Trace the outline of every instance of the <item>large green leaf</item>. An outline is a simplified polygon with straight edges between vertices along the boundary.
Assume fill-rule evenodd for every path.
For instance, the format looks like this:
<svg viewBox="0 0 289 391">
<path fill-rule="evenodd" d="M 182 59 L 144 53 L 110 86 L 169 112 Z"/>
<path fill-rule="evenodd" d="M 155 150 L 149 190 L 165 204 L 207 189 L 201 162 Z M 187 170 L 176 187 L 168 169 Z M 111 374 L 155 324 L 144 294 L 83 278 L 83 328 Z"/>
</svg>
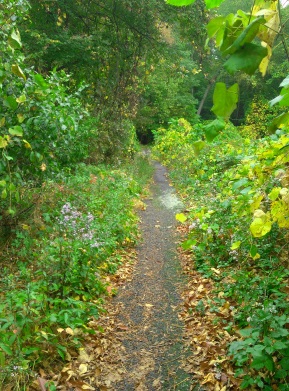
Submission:
<svg viewBox="0 0 289 391">
<path fill-rule="evenodd" d="M 204 127 L 206 139 L 210 142 L 214 140 L 214 138 L 218 136 L 221 131 L 225 128 L 225 122 L 221 117 L 220 119 L 216 119 L 209 124 Z"/>
<path fill-rule="evenodd" d="M 5 343 L 0 342 L 0 347 L 6 354 L 10 355 L 14 354 L 13 353 L 10 347 L 6 345 L 5 344 Z"/>
<path fill-rule="evenodd" d="M 225 23 L 226 21 L 226 17 L 222 16 L 218 16 L 218 17 L 211 19 L 209 23 L 207 24 L 206 29 L 207 27 L 208 37 L 210 38 L 214 37 L 216 34 L 216 46 L 218 47 L 222 44 L 226 25 Z"/>
<path fill-rule="evenodd" d="M 203 140 L 199 140 L 197 141 L 192 144 L 194 152 L 197 155 L 195 156 L 199 156 L 201 150 L 205 148 L 206 144 Z"/>
<path fill-rule="evenodd" d="M 23 130 L 21 126 L 17 125 L 18 126 L 15 126 L 11 128 L 9 128 L 9 132 L 12 136 L 16 136 L 21 137 L 23 136 Z"/>
<path fill-rule="evenodd" d="M 289 125 L 289 112 L 284 112 L 286 113 L 283 113 L 277 117 L 270 123 L 269 127 L 269 131 L 271 132 L 275 132 L 278 128 L 282 128 Z"/>
<path fill-rule="evenodd" d="M 26 77 L 22 70 L 19 66 L 18 64 L 13 64 L 11 70 L 12 68 L 12 72 L 19 77 L 24 78 L 22 79 L 26 80 Z"/>
<path fill-rule="evenodd" d="M 20 34 L 18 30 L 13 30 L 11 33 L 11 34 L 8 39 L 8 43 L 11 48 L 14 49 L 20 49 L 22 46 Z"/>
<path fill-rule="evenodd" d="M 226 26 L 224 31 L 223 38 L 221 43 L 220 50 L 223 53 L 234 43 L 242 32 L 243 30 L 243 24 L 241 19 L 239 19 L 235 20 L 234 16 L 233 19 L 230 14 L 226 19 Z"/>
<path fill-rule="evenodd" d="M 244 46 L 239 49 L 234 53 L 230 57 L 225 63 L 224 66 L 227 71 L 232 74 L 238 71 L 242 71 L 252 76 L 258 68 L 263 58 L 267 56 L 267 48 L 251 43 L 245 43 Z"/>
<path fill-rule="evenodd" d="M 225 0 L 205 0 L 206 6 L 209 9 L 217 7 Z"/>
<path fill-rule="evenodd" d="M 171 5 L 178 6 L 186 6 L 194 3 L 196 1 L 194 0 L 166 0 L 167 3 Z"/>
<path fill-rule="evenodd" d="M 33 77 L 36 84 L 43 89 L 47 89 L 48 85 L 44 78 L 39 74 L 35 74 Z"/>
<path fill-rule="evenodd" d="M 206 27 L 208 34 L 209 38 L 212 38 L 220 29 L 224 28 L 224 23 L 226 19 L 227 18 L 223 16 L 219 16 L 210 20 Z"/>
<path fill-rule="evenodd" d="M 170 4 L 176 6 L 186 6 L 194 3 L 196 1 L 194 0 L 166 0 L 168 4 Z M 217 7 L 225 0 L 205 0 L 206 6 L 209 9 Z"/>
<path fill-rule="evenodd" d="M 236 109 L 239 95 L 239 87 L 237 83 L 233 85 L 227 90 L 225 83 L 220 82 L 216 84 L 213 97 L 213 101 L 214 105 L 212 110 L 216 116 L 228 119 L 234 110 Z"/>
<path fill-rule="evenodd" d="M 3 100 L 5 106 L 13 110 L 16 110 L 18 106 L 18 104 L 16 100 L 13 96 L 9 96 L 5 98 L 4 101 Z"/>
<path fill-rule="evenodd" d="M 224 54 L 232 54 L 235 52 L 246 43 L 250 43 L 256 36 L 259 30 L 260 25 L 266 23 L 266 21 L 263 16 L 261 16 L 256 19 L 248 25 L 232 44 L 232 45 L 227 48 L 223 53 Z"/>
</svg>

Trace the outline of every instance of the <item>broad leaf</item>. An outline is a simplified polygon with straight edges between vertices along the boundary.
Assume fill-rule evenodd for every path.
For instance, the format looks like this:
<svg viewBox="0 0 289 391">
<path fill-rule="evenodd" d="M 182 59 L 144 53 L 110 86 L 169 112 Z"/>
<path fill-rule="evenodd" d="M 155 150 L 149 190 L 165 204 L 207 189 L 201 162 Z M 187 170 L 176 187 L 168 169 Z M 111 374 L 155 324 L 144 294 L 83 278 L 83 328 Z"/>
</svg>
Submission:
<svg viewBox="0 0 289 391">
<path fill-rule="evenodd" d="M 6 354 L 10 355 L 14 354 L 13 353 L 10 347 L 6 345 L 5 344 L 0 342 L 0 349 L 2 349 Z"/>
<path fill-rule="evenodd" d="M 6 147 L 8 144 L 8 142 L 4 137 L 0 136 L 0 149 L 6 148 Z"/>
<path fill-rule="evenodd" d="M 266 23 L 266 21 L 263 17 L 259 17 L 249 24 L 244 30 L 237 38 L 232 44 L 231 46 L 226 49 L 223 53 L 224 54 L 232 54 L 242 47 L 245 43 L 250 43 L 256 36 L 259 30 L 260 25 Z"/>
<path fill-rule="evenodd" d="M 213 97 L 213 101 L 214 105 L 212 109 L 215 115 L 223 118 L 228 119 L 234 110 L 236 109 L 239 95 L 239 87 L 237 83 L 232 86 L 227 90 L 226 85 L 220 82 L 216 84 Z"/>
<path fill-rule="evenodd" d="M 239 19 L 235 20 L 235 16 L 231 22 L 230 18 L 231 20 L 231 15 L 228 15 L 230 16 L 226 18 L 226 26 L 224 32 L 223 39 L 222 43 L 220 47 L 220 51 L 223 53 L 226 53 L 226 51 L 236 40 L 243 30 L 243 25 L 241 20 Z"/>
<path fill-rule="evenodd" d="M 194 152 L 196 155 L 197 156 L 198 156 L 200 152 L 206 145 L 206 144 L 203 140 L 199 140 L 195 142 L 194 142 L 192 146 L 193 146 Z"/>
<path fill-rule="evenodd" d="M 187 217 L 182 213 L 178 213 L 180 214 L 176 214 L 175 218 L 182 223 L 184 223 L 187 219 Z"/>
<path fill-rule="evenodd" d="M 16 110 L 18 106 L 16 99 L 12 96 L 9 96 L 4 99 L 4 105 L 9 108 L 13 110 Z"/>
<path fill-rule="evenodd" d="M 13 30 L 11 34 L 8 39 L 8 43 L 11 48 L 14 49 L 20 49 L 22 46 L 20 34 L 18 30 Z"/>
<path fill-rule="evenodd" d="M 209 9 L 218 7 L 224 0 L 205 0 L 206 6 Z"/>
<path fill-rule="evenodd" d="M 234 242 L 231 246 L 230 249 L 233 250 L 238 249 L 240 246 L 242 242 L 240 241 L 236 241 L 238 242 Z"/>
<path fill-rule="evenodd" d="M 225 128 L 225 122 L 221 117 L 220 119 L 216 119 L 209 124 L 204 127 L 206 139 L 210 142 L 214 140 L 214 138 L 218 136 L 221 131 Z"/>
<path fill-rule="evenodd" d="M 40 74 L 37 74 L 33 76 L 34 80 L 38 86 L 42 88 L 42 89 L 46 89 L 48 86 L 48 85 L 45 80 Z"/>
<path fill-rule="evenodd" d="M 19 126 L 15 126 L 11 128 L 9 128 L 9 132 L 12 136 L 16 136 L 21 137 L 23 136 L 23 131 L 22 127 L 18 125 Z"/>
<path fill-rule="evenodd" d="M 256 369 L 259 370 L 263 368 L 265 368 L 272 372 L 274 369 L 274 362 L 272 358 L 266 355 L 261 355 L 263 356 L 256 357 L 251 364 L 251 367 Z"/>
<path fill-rule="evenodd" d="M 282 128 L 289 125 L 289 112 L 284 112 L 286 113 L 283 113 L 277 117 L 270 123 L 269 128 L 270 132 L 275 132 L 278 128 Z"/>
<path fill-rule="evenodd" d="M 285 88 L 289 87 L 289 76 L 288 76 L 281 82 L 280 87 L 285 87 Z"/>
<path fill-rule="evenodd" d="M 225 62 L 224 66 L 227 71 L 232 74 L 238 71 L 242 71 L 252 76 L 258 68 L 263 58 L 267 56 L 267 49 L 261 46 L 251 43 L 247 43 L 231 55 L 229 59 Z"/>
<path fill-rule="evenodd" d="M 167 3 L 171 5 L 178 6 L 186 6 L 194 3 L 196 1 L 194 0 L 166 0 Z"/>
<path fill-rule="evenodd" d="M 22 79 L 26 80 L 26 76 L 24 74 L 22 70 L 19 66 L 18 64 L 13 64 L 12 67 L 12 72 L 19 77 L 24 78 Z"/>
<path fill-rule="evenodd" d="M 215 35 L 221 30 L 224 30 L 225 26 L 226 17 L 222 16 L 218 16 L 218 17 L 211 19 L 209 23 L 208 23 L 206 27 L 208 34 L 209 38 L 211 38 Z"/>
<path fill-rule="evenodd" d="M 250 226 L 250 229 L 254 237 L 261 237 L 265 235 L 269 232 L 271 231 L 272 225 L 271 221 L 269 219 L 257 217 L 257 218 L 254 219 Z"/>
</svg>

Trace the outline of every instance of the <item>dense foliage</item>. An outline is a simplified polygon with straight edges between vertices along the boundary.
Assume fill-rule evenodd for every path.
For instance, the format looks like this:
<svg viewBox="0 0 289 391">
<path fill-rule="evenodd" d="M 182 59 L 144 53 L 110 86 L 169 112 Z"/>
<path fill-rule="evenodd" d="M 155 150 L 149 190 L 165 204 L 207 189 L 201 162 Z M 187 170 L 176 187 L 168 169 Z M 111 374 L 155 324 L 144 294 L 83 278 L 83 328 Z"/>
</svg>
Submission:
<svg viewBox="0 0 289 391">
<path fill-rule="evenodd" d="M 189 234 L 182 246 L 191 253 L 196 268 L 214 281 L 218 291 L 210 310 L 229 303 L 232 308 L 230 321 L 222 320 L 224 329 L 237 336 L 228 348 L 228 354 L 235 365 L 241 388 L 287 390 L 289 370 L 288 317 L 288 251 L 287 244 L 289 223 L 288 156 L 289 94 L 287 33 L 288 10 L 277 0 L 204 0 L 170 0 L 166 3 L 154 0 L 89 1 L 63 0 L 2 0 L 0 4 L 0 152 L 0 217 L 2 261 L 5 272 L 1 280 L 0 329 L 0 381 L 9 388 L 24 390 L 46 351 L 53 359 L 56 353 L 63 359 L 80 346 L 89 318 L 97 317 L 102 308 L 102 297 L 108 294 L 103 276 L 114 272 L 120 262 L 119 250 L 134 243 L 137 235 L 136 218 L 132 211 L 133 203 L 148 176 L 142 159 L 125 168 L 120 163 L 133 158 L 137 147 L 136 137 L 145 142 L 155 139 L 155 154 L 171 168 L 171 174 L 189 206 L 187 214 L 179 214 L 177 218 L 189 226 Z M 102 162 L 115 162 L 117 166 L 89 165 Z M 175 9 L 172 5 L 189 5 Z"/>
<path fill-rule="evenodd" d="M 103 310 L 103 298 L 111 293 L 108 276 L 114 274 L 123 260 L 124 250 L 132 246 L 137 238 L 137 218 L 133 209 L 138 196 L 151 174 L 151 170 L 146 158 L 140 157 L 134 161 L 134 167 L 111 168 L 103 166 L 91 166 L 79 165 L 74 175 L 66 175 L 56 181 L 47 181 L 41 191 L 33 215 L 16 229 L 7 252 L 3 250 L 1 260 L 4 271 L 0 281 L 1 290 L 0 319 L 1 338 L 0 343 L 0 382 L 2 389 L 26 390 L 33 379 L 40 365 L 45 370 L 54 367 L 60 359 L 66 360 L 78 350 L 87 333 L 93 333 L 88 324 L 91 319 L 96 319 Z M 8 255 L 12 262 L 4 261 Z"/>
<path fill-rule="evenodd" d="M 189 206 L 187 215 L 179 214 L 177 218 L 189 225 L 189 234 L 182 246 L 191 252 L 196 268 L 202 273 L 216 281 L 216 302 L 211 304 L 210 311 L 218 313 L 218 308 L 229 302 L 233 309 L 231 322 L 220 318 L 225 329 L 232 333 L 238 333 L 241 337 L 230 345 L 228 353 L 236 363 L 236 375 L 243 378 L 241 389 L 256 386 L 269 390 L 278 385 L 278 389 L 283 390 L 287 389 L 288 370 L 288 321 L 287 286 L 289 274 L 287 258 L 288 214 L 287 190 L 288 183 L 287 154 L 284 150 L 289 141 L 287 133 L 282 132 L 255 142 L 241 136 L 234 127 L 228 128 L 224 134 L 215 139 L 214 143 L 205 147 L 196 158 L 194 141 L 202 130 L 200 125 L 192 127 L 185 120 L 181 119 L 166 130 L 160 130 L 157 135 L 155 152 L 171 169 L 171 175 Z"/>
<path fill-rule="evenodd" d="M 216 296 L 207 309 L 219 316 L 222 327 L 234 336 L 227 353 L 235 364 L 235 376 L 240 379 L 240 389 L 288 390 L 288 359 L 289 355 L 288 334 L 288 250 L 287 245 L 289 221 L 288 196 L 288 80 L 287 76 L 283 81 L 279 79 L 281 94 L 269 102 L 257 93 L 248 107 L 245 126 L 237 129 L 230 124 L 229 119 L 236 108 L 239 100 L 239 88 L 236 83 L 228 87 L 220 81 L 215 85 L 212 110 L 217 118 L 208 124 L 191 125 L 183 119 L 173 122 L 168 129 L 158 129 L 155 133 L 155 152 L 172 170 L 172 176 L 190 207 L 188 213 L 175 216 L 179 221 L 188 224 L 189 233 L 183 247 L 191 253 L 196 268 L 206 276 L 216 281 Z M 274 43 L 280 38 L 286 53 L 287 45 L 284 33 L 285 27 L 279 23 L 283 13 L 279 1 L 256 1 L 249 8 L 225 15 L 220 15 L 211 19 L 207 26 L 208 35 L 225 58 L 223 66 L 230 75 L 243 73 L 253 76 L 258 70 L 265 76 L 271 59 Z M 225 306 L 231 310 L 230 317 L 222 317 L 221 309 Z M 185 5 L 193 2 L 168 0 L 171 4 Z M 221 2 L 207 1 L 207 6 L 218 6 Z M 222 367 L 222 361 L 219 357 L 218 365 Z M 283 74 L 281 65 L 279 77 Z M 272 74 L 273 78 L 277 73 L 277 69 Z M 198 311 L 198 307 L 188 309 Z"/>
</svg>

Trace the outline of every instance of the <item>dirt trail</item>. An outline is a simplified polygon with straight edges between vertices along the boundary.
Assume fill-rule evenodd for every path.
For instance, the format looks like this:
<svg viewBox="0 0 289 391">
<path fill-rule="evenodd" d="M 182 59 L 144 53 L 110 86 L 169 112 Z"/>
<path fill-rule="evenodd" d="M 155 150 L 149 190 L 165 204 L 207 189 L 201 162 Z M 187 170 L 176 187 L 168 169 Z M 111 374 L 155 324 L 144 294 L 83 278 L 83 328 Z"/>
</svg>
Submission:
<svg viewBox="0 0 289 391">
<path fill-rule="evenodd" d="M 182 273 L 177 256 L 177 239 L 175 213 L 183 207 L 177 198 L 166 177 L 166 169 L 158 163 L 155 163 L 155 169 L 154 182 L 151 189 L 151 198 L 146 201 L 146 210 L 141 213 L 141 225 L 142 243 L 137 247 L 138 259 L 132 280 L 120 289 L 115 301 L 121 309 L 118 315 L 117 322 L 123 325 L 123 330 L 118 335 L 122 348 L 120 353 L 123 370 L 123 374 L 118 382 L 114 384 L 114 390 L 120 391 L 167 390 L 183 390 L 188 391 L 193 389 L 192 380 L 189 375 L 181 369 L 181 365 L 188 353 L 185 348 L 183 340 L 183 324 L 177 317 L 178 308 L 181 302 L 179 291 L 185 284 L 185 278 Z"/>
</svg>

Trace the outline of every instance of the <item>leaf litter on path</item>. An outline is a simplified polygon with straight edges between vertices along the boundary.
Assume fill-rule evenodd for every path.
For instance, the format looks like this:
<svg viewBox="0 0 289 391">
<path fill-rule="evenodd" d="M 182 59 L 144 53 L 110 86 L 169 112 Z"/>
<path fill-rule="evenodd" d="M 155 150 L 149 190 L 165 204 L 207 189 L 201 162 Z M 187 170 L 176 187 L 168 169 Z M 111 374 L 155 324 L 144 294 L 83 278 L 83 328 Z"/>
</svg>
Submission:
<svg viewBox="0 0 289 391">
<path fill-rule="evenodd" d="M 117 289 L 120 293 L 105 304 L 106 313 L 101 314 L 100 318 L 89 322 L 88 327 L 94 330 L 95 334 L 87 334 L 83 346 L 76 354 L 72 354 L 70 360 L 58 375 L 51 376 L 57 386 L 57 390 L 61 390 L 140 391 L 176 390 L 180 391 L 205 390 L 223 391 L 239 389 L 226 353 L 226 344 L 232 337 L 214 322 L 214 315 L 208 311 L 207 301 L 211 294 L 213 286 L 209 279 L 204 278 L 191 267 L 192 261 L 189 255 L 181 250 L 180 257 L 185 271 L 190 279 L 186 284 L 176 250 L 178 238 L 176 231 L 175 210 L 164 207 L 160 200 L 161 194 L 166 191 L 169 185 L 166 180 L 164 168 L 158 165 L 154 188 L 154 197 L 146 201 L 141 213 L 143 243 L 138 246 L 137 255 L 132 252 L 115 275 L 106 276 L 110 287 L 111 297 Z M 225 307 L 220 310 L 224 317 L 230 317 L 230 309 Z M 200 314 L 196 308 L 201 299 L 203 303 L 203 310 Z"/>
<path fill-rule="evenodd" d="M 213 280 L 206 278 L 194 269 L 192 257 L 190 253 L 179 248 L 179 255 L 184 271 L 189 276 L 187 286 L 182 295 L 184 304 L 183 309 L 179 316 L 186 325 L 186 334 L 188 338 L 190 348 L 193 354 L 187 361 L 184 368 L 189 372 L 193 373 L 205 390 L 212 391 L 240 390 L 240 380 L 234 378 L 234 371 L 233 366 L 227 355 L 227 347 L 229 343 L 236 339 L 236 336 L 229 334 L 224 328 L 223 320 L 229 321 L 233 320 L 233 313 L 234 309 L 228 301 L 211 312 L 210 303 L 214 302 L 215 297 Z M 185 227 L 179 227 L 179 231 L 186 231 Z M 222 292 L 220 292 L 218 297 L 222 297 Z"/>
</svg>

